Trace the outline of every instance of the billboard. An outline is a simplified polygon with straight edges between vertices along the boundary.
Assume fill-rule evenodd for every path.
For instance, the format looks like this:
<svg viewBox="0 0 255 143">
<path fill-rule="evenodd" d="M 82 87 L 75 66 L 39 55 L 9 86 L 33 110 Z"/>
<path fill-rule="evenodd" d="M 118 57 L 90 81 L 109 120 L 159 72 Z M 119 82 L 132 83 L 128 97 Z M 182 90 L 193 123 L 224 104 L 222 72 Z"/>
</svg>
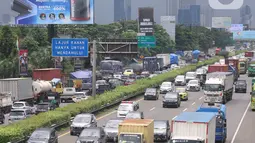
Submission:
<svg viewBox="0 0 255 143">
<path fill-rule="evenodd" d="M 27 13 L 20 14 L 16 17 L 15 18 L 15 24 L 93 24 L 94 22 L 94 0 L 14 0 L 13 5 L 16 5 L 11 8 L 15 11 L 14 7 L 15 8 L 19 6 L 20 7 L 25 7 L 20 4 L 21 3 L 27 7 Z"/>
<path fill-rule="evenodd" d="M 255 40 L 255 31 L 242 31 L 238 32 L 233 32 L 233 39 L 236 40 Z"/>
<path fill-rule="evenodd" d="M 28 74 L 28 50 L 26 49 L 20 49 L 19 52 L 19 70 L 20 76 L 27 76 Z"/>
<path fill-rule="evenodd" d="M 166 31 L 169 35 L 171 39 L 171 40 L 175 41 L 175 36 L 176 32 L 175 30 L 176 24 L 176 20 L 175 16 L 161 16 L 161 25 Z"/>
<path fill-rule="evenodd" d="M 145 33 L 145 36 L 152 36 L 154 31 L 153 26 L 154 28 L 154 9 L 149 7 L 145 7 L 143 8 L 139 8 L 138 12 L 139 18 L 139 32 L 141 33 Z"/>
<path fill-rule="evenodd" d="M 242 24 L 231 24 L 231 27 L 229 29 L 230 32 L 238 32 L 243 31 L 244 27 L 244 25 Z"/>
<path fill-rule="evenodd" d="M 212 17 L 212 28 L 224 28 L 229 29 L 231 26 L 232 22 L 232 18 L 230 17 Z"/>
</svg>

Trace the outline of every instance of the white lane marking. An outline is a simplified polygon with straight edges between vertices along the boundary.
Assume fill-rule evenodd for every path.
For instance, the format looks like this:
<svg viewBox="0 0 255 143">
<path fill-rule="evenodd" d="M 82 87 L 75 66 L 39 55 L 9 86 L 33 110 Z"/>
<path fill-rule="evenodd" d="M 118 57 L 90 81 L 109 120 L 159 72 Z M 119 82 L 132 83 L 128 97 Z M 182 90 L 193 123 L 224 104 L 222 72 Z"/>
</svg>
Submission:
<svg viewBox="0 0 255 143">
<path fill-rule="evenodd" d="M 154 107 L 149 110 L 151 111 L 155 109 L 156 108 Z"/>
<path fill-rule="evenodd" d="M 234 135 L 231 141 L 231 143 L 234 143 L 236 137 L 239 130 L 246 115 L 248 110 L 249 110 L 249 108 L 251 103 L 250 101 L 240 121 Z"/>
<path fill-rule="evenodd" d="M 184 112 L 188 109 L 186 108 L 182 111 Z"/>
<path fill-rule="evenodd" d="M 200 100 L 204 97 L 203 96 L 198 99 Z"/>
<path fill-rule="evenodd" d="M 193 102 L 192 105 L 195 105 L 195 102 Z"/>
</svg>

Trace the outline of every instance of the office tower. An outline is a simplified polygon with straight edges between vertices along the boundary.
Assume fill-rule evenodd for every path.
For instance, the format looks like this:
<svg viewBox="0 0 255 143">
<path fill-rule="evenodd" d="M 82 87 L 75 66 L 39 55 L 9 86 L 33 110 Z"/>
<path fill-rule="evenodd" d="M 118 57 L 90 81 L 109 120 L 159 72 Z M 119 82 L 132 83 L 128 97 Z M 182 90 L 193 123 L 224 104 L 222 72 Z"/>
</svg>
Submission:
<svg viewBox="0 0 255 143">
<path fill-rule="evenodd" d="M 197 4 L 197 0 L 179 0 L 179 8 L 182 9 L 189 9 L 191 5 L 196 5 Z"/>
<path fill-rule="evenodd" d="M 178 12 L 178 24 L 181 24 L 189 26 L 191 24 L 190 9 L 179 9 Z"/>
<path fill-rule="evenodd" d="M 241 18 L 240 23 L 248 26 L 249 27 L 250 27 L 252 23 L 252 19 L 253 15 L 252 16 L 251 8 L 247 5 L 245 6 L 243 6 L 240 10 L 240 16 Z"/>
<path fill-rule="evenodd" d="M 190 21 L 191 19 L 190 24 L 193 26 L 200 26 L 200 5 L 191 5 L 190 8 Z"/>
<path fill-rule="evenodd" d="M 115 23 L 116 21 L 125 20 L 131 20 L 131 0 L 114 0 L 114 19 Z"/>
</svg>

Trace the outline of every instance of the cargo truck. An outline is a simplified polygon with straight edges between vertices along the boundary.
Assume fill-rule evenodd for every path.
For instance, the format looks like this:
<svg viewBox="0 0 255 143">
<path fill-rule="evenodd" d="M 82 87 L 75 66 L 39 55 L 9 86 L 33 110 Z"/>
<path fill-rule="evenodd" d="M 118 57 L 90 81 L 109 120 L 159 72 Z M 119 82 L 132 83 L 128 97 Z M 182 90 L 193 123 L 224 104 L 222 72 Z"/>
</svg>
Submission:
<svg viewBox="0 0 255 143">
<path fill-rule="evenodd" d="M 216 121 L 216 117 L 215 113 L 194 112 L 193 112 L 184 112 L 172 119 L 171 126 L 171 143 L 215 143 L 215 139 Z"/>
<path fill-rule="evenodd" d="M 48 98 L 47 93 L 52 91 L 53 88 L 51 83 L 50 81 L 40 80 L 34 80 L 32 84 L 33 94 L 36 101 L 38 103 L 47 99 Z"/>
<path fill-rule="evenodd" d="M 239 59 L 239 68 L 240 66 L 239 73 L 242 74 L 246 74 L 248 67 L 248 60 L 246 58 L 243 58 Z"/>
<path fill-rule="evenodd" d="M 128 142 L 137 143 L 154 143 L 154 121 L 150 119 L 127 119 L 120 123 L 118 129 L 118 142 L 121 143 L 130 143 Z"/>
<path fill-rule="evenodd" d="M 255 73 L 255 64 L 249 64 L 248 69 L 248 77 L 254 77 Z"/>
<path fill-rule="evenodd" d="M 155 71 L 159 71 L 160 70 L 160 66 L 158 62 L 157 57 L 145 57 L 143 60 L 143 70 L 145 71 L 149 71 L 150 73 L 154 73 Z"/>
<path fill-rule="evenodd" d="M 174 54 L 170 54 L 170 65 L 176 64 L 177 66 L 179 63 L 179 59 L 178 55 Z"/>
<path fill-rule="evenodd" d="M 8 78 L 6 79 L 0 79 L 0 93 L 9 93 L 11 94 L 12 100 L 13 102 L 20 101 L 26 101 L 31 104 L 33 104 L 34 100 L 34 98 L 32 88 L 32 78 Z"/>
<path fill-rule="evenodd" d="M 227 135 L 227 127 L 226 110 L 226 106 L 222 104 L 212 103 L 206 104 L 208 103 L 203 103 L 203 104 L 199 106 L 196 112 L 209 112 L 216 113 L 216 130 L 215 141 L 222 143 L 224 143 L 226 141 Z"/>
<path fill-rule="evenodd" d="M 232 66 L 236 69 L 238 76 L 239 78 L 240 74 L 239 72 L 240 70 L 239 63 L 239 59 L 226 59 L 225 62 L 225 64 Z"/>
<path fill-rule="evenodd" d="M 213 65 L 209 65 L 208 68 L 208 73 L 217 72 L 228 72 L 228 65 L 222 64 L 215 64 Z"/>
<path fill-rule="evenodd" d="M 42 69 L 34 69 L 33 72 L 33 80 L 38 80 L 36 79 L 42 80 L 51 81 L 52 79 L 57 78 L 61 79 L 62 76 L 61 69 L 55 68 L 46 68 Z"/>
<path fill-rule="evenodd" d="M 0 112 L 1 112 L 5 114 L 10 113 L 13 103 L 11 93 L 0 93 Z M 0 114 L 1 116 L 1 113 Z"/>
<path fill-rule="evenodd" d="M 170 55 L 168 54 L 158 54 L 155 56 L 159 59 L 162 59 L 163 63 L 162 65 L 162 69 L 160 70 L 163 70 L 169 68 L 170 62 Z"/>
<path fill-rule="evenodd" d="M 204 86 L 203 85 L 204 95 L 204 102 L 207 103 L 211 103 L 209 102 L 216 103 L 221 103 L 225 104 L 228 101 L 232 100 L 233 91 L 234 79 L 233 73 L 229 72 L 215 72 L 211 73 L 208 73 L 207 75 L 207 79 Z"/>
<path fill-rule="evenodd" d="M 252 51 L 247 51 L 249 52 L 245 52 L 245 57 L 252 58 L 253 58 L 254 54 L 254 52 Z"/>
</svg>

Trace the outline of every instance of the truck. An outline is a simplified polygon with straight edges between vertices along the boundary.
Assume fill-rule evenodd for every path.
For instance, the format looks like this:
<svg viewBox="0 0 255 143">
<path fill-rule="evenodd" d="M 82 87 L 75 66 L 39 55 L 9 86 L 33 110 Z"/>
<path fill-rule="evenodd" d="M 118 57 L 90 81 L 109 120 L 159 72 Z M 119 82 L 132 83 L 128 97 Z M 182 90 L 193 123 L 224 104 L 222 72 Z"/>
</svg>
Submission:
<svg viewBox="0 0 255 143">
<path fill-rule="evenodd" d="M 49 93 L 47 92 L 51 92 L 53 88 L 51 83 L 50 81 L 40 80 L 35 80 L 34 82 L 33 80 L 32 87 L 33 91 L 33 95 L 37 103 L 38 103 L 47 99 L 48 98 L 47 94 Z"/>
<path fill-rule="evenodd" d="M 120 123 L 118 129 L 118 142 L 121 143 L 125 142 L 130 143 L 128 142 L 141 143 L 154 143 L 154 121 L 150 119 L 127 119 Z"/>
<path fill-rule="evenodd" d="M 5 114 L 10 113 L 11 109 L 13 103 L 11 93 L 0 93 L 0 112 L 3 112 Z"/>
<path fill-rule="evenodd" d="M 213 65 L 209 65 L 208 68 L 208 73 L 217 72 L 228 72 L 228 65 L 222 64 L 215 64 Z"/>
<path fill-rule="evenodd" d="M 248 67 L 248 77 L 254 77 L 255 75 L 255 64 L 249 64 Z"/>
<path fill-rule="evenodd" d="M 252 58 L 254 57 L 254 52 L 252 51 L 248 51 L 246 52 L 245 53 L 245 57 Z"/>
<path fill-rule="evenodd" d="M 45 68 L 43 69 L 34 69 L 32 73 L 33 79 L 34 80 L 38 80 L 36 79 L 50 81 L 55 78 L 57 78 L 61 79 L 62 77 L 61 69 L 55 68 Z"/>
<path fill-rule="evenodd" d="M 248 60 L 246 58 L 243 58 L 239 59 L 239 68 L 240 66 L 239 73 L 242 74 L 246 74 L 248 67 Z"/>
<path fill-rule="evenodd" d="M 240 70 L 239 63 L 239 59 L 225 59 L 225 64 L 233 66 L 235 68 L 237 72 L 239 78 L 240 74 L 239 72 Z"/>
<path fill-rule="evenodd" d="M 215 139 L 216 121 L 216 114 L 214 113 L 194 112 L 184 112 L 179 115 L 173 118 L 171 122 L 171 143 L 215 143 Z"/>
<path fill-rule="evenodd" d="M 61 102 L 64 103 L 68 101 L 73 101 L 73 98 L 76 92 L 75 88 L 73 87 L 65 87 L 63 90 L 63 94 L 60 95 Z"/>
<path fill-rule="evenodd" d="M 133 69 L 133 71 L 136 75 L 140 75 L 142 73 L 143 69 L 143 65 L 138 63 L 134 63 L 132 64 L 131 65 L 130 63 L 129 68 Z"/>
<path fill-rule="evenodd" d="M 209 112 L 216 113 L 216 130 L 215 141 L 218 142 L 224 143 L 226 141 L 227 137 L 227 127 L 226 110 L 226 106 L 222 104 L 208 103 L 210 104 L 204 103 L 200 105 L 196 111 L 197 112 Z"/>
<path fill-rule="evenodd" d="M 162 64 L 163 69 L 165 69 L 169 68 L 170 62 L 170 55 L 168 54 L 158 54 L 155 56 L 159 59 L 163 59 L 163 66 Z"/>
<path fill-rule="evenodd" d="M 207 79 L 203 87 L 204 93 L 204 102 L 207 103 L 211 103 L 209 102 L 216 103 L 220 103 L 224 104 L 228 101 L 232 100 L 233 90 L 234 80 L 234 76 L 232 72 L 215 72 L 211 73 L 208 73 L 206 79 L 207 77 Z"/>
<path fill-rule="evenodd" d="M 122 62 L 116 59 L 117 60 L 113 59 L 107 59 L 100 62 L 100 74 L 101 72 L 103 76 L 105 76 L 109 74 L 113 75 L 112 74 L 121 72 L 122 74 L 123 70 L 123 66 L 124 67 Z"/>
<path fill-rule="evenodd" d="M 149 71 L 150 73 L 154 73 L 155 71 L 159 71 L 160 69 L 160 67 L 158 62 L 157 57 L 145 57 L 143 60 L 143 70 L 145 71 Z"/>
<path fill-rule="evenodd" d="M 179 59 L 178 55 L 174 54 L 170 54 L 170 65 L 176 64 L 177 66 L 179 63 Z"/>
<path fill-rule="evenodd" d="M 0 93 L 10 93 L 12 98 L 13 103 L 14 102 L 19 101 L 25 101 L 29 103 L 29 104 L 33 104 L 34 103 L 34 99 L 33 92 L 31 86 L 32 88 L 32 82 L 33 82 L 32 78 L 9 78 L 5 79 L 0 79 Z"/>
</svg>

